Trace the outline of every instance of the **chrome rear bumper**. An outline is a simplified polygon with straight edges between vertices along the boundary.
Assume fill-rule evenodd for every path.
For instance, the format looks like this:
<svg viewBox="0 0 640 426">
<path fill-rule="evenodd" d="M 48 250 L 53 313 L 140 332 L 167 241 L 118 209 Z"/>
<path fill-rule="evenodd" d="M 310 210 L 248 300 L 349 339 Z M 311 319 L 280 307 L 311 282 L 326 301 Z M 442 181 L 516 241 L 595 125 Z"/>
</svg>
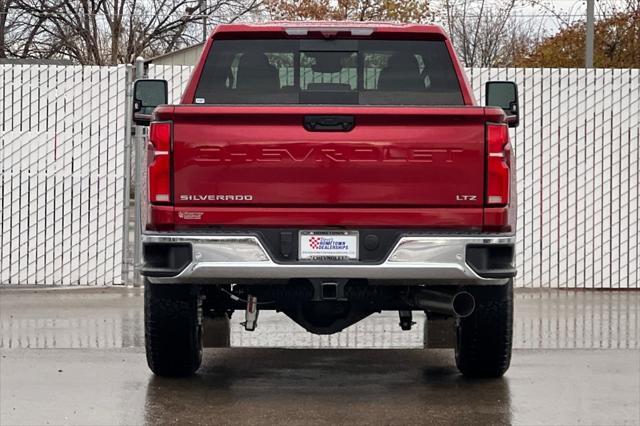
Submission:
<svg viewBox="0 0 640 426">
<path fill-rule="evenodd" d="M 507 268 L 488 270 L 469 263 L 468 251 L 470 247 L 487 247 L 487 254 L 495 247 L 514 247 L 515 236 L 485 236 L 479 235 L 457 236 L 411 236 L 401 237 L 383 262 L 374 264 L 362 262 L 334 263 L 302 262 L 275 262 L 256 235 L 228 235 L 145 234 L 142 239 L 145 249 L 145 265 L 140 272 L 153 283 L 190 283 L 215 284 L 222 280 L 270 280 L 300 278 L 333 278 L 396 281 L 417 281 L 425 283 L 479 285 L 503 284 L 516 273 L 514 267 Z M 155 251 L 170 250 L 174 246 L 180 248 L 182 255 L 167 255 L 166 264 L 172 266 L 162 267 L 162 253 L 154 258 L 146 253 L 155 247 Z M 491 261 L 484 260 L 479 263 L 494 265 Z"/>
</svg>

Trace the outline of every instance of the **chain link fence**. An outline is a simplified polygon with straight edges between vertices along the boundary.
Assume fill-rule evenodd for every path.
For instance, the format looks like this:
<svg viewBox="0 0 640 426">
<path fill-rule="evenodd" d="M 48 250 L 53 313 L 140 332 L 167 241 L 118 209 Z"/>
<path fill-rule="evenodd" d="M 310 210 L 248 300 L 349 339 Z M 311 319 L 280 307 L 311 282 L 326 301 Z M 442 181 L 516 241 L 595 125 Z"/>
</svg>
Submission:
<svg viewBox="0 0 640 426">
<path fill-rule="evenodd" d="M 97 67 L 34 65 L 0 65 L 0 218 L 0 284 L 89 285 L 120 284 L 127 240 L 122 237 L 127 223 L 124 213 L 128 206 L 128 199 L 125 195 L 126 112 L 127 66 Z"/>
</svg>

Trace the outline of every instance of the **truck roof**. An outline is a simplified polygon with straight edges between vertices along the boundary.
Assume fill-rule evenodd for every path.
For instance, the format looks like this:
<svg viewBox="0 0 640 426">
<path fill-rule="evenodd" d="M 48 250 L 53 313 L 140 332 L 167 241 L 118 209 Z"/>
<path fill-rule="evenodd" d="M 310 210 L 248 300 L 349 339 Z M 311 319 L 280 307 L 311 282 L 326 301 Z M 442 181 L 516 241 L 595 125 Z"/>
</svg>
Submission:
<svg viewBox="0 0 640 426">
<path fill-rule="evenodd" d="M 420 34 L 427 34 L 440 35 L 446 37 L 444 30 L 438 25 L 413 24 L 393 22 L 376 21 L 372 22 L 350 21 L 272 21 L 261 23 L 245 23 L 223 24 L 218 25 L 211 35 L 222 33 L 273 32 L 284 32 L 290 35 L 304 35 L 308 31 L 321 31 L 326 30 L 327 32 L 344 31 L 350 31 L 354 35 L 360 35 L 364 36 L 372 34 L 374 32 Z"/>
</svg>

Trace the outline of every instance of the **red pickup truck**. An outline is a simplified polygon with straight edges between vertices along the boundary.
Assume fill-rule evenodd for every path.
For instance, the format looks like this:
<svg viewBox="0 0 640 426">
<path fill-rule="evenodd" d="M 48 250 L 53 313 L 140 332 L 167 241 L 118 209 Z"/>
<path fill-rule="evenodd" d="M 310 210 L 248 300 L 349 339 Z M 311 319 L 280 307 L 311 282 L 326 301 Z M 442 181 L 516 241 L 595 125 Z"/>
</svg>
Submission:
<svg viewBox="0 0 640 426">
<path fill-rule="evenodd" d="M 370 315 L 385 310 L 398 311 L 402 329 L 411 329 L 413 311 L 425 312 L 428 318 L 456 318 L 456 365 L 465 376 L 502 376 L 510 364 L 513 305 L 512 294 L 515 218 L 515 170 L 508 129 L 518 124 L 517 88 L 511 82 L 491 82 L 485 88 L 488 106 L 478 106 L 447 35 L 438 26 L 379 23 L 327 22 L 278 22 L 255 25 L 221 25 L 211 34 L 179 104 L 166 106 L 166 81 L 138 79 L 134 89 L 134 121 L 148 128 L 145 222 L 142 274 L 145 278 L 145 318 L 147 361 L 154 374 L 176 376 L 193 374 L 201 364 L 203 325 L 209 317 L 227 322 L 234 311 L 244 311 L 246 331 L 255 329 L 259 310 L 281 311 L 311 333 L 334 334 Z M 228 326 L 216 330 L 218 340 L 228 342 Z"/>
</svg>

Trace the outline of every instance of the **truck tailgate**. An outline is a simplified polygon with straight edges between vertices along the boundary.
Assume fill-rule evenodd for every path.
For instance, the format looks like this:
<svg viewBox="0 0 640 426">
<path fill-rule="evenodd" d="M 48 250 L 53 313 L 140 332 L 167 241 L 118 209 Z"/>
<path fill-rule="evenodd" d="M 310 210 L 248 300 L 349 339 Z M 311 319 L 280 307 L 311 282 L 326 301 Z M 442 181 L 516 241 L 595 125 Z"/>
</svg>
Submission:
<svg viewBox="0 0 640 426">
<path fill-rule="evenodd" d="M 483 202 L 485 113 L 482 107 L 421 108 L 349 107 L 204 107 L 176 106 L 173 112 L 173 197 L 175 206 L 294 207 L 481 207 Z M 350 118 L 354 124 L 350 131 L 308 130 L 302 123 L 310 116 Z"/>
</svg>

